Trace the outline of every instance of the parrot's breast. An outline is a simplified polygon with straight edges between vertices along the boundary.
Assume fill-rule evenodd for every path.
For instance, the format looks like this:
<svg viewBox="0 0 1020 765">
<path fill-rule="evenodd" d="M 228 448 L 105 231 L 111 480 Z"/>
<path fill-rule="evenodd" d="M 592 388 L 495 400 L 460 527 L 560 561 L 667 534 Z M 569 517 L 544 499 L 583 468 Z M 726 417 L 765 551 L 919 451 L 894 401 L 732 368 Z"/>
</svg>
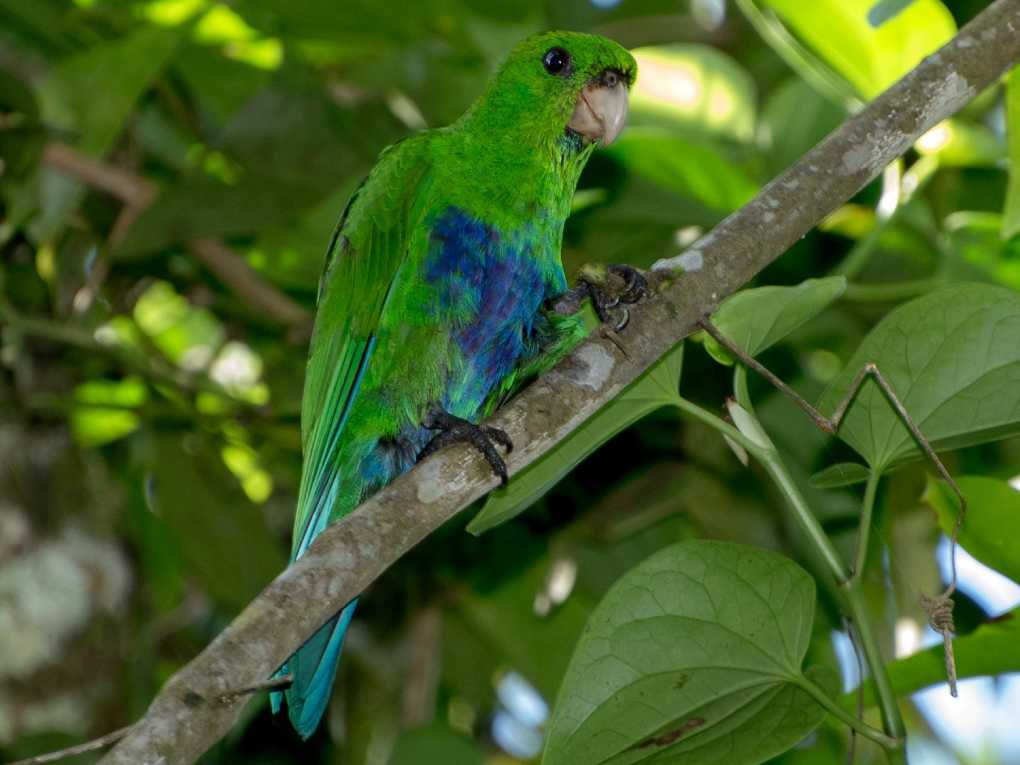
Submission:
<svg viewBox="0 0 1020 765">
<path fill-rule="evenodd" d="M 556 227 L 531 224 L 515 232 L 503 232 L 457 208 L 449 208 L 432 225 L 429 249 L 424 265 L 424 279 L 435 288 L 435 310 L 450 317 L 456 358 L 452 359 L 444 404 L 450 413 L 473 420 L 495 386 L 515 369 L 520 359 L 532 349 L 531 328 L 551 285 L 566 286 L 558 256 L 559 233 Z"/>
</svg>

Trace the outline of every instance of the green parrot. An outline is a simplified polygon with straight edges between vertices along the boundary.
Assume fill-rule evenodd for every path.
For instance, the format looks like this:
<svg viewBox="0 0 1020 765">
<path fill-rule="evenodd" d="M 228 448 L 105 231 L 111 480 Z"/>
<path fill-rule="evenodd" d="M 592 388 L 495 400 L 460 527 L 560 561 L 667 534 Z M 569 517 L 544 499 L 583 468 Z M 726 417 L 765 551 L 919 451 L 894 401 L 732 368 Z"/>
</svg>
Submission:
<svg viewBox="0 0 1020 765">
<path fill-rule="evenodd" d="M 560 256 L 562 233 L 579 176 L 595 145 L 613 142 L 625 123 L 629 88 L 636 76 L 636 61 L 622 46 L 599 36 L 567 32 L 549 32 L 529 37 L 516 46 L 477 101 L 452 126 L 416 133 L 385 150 L 342 214 L 328 248 L 306 376 L 301 418 L 304 465 L 293 536 L 292 559 L 298 559 L 328 524 L 351 512 L 361 501 L 433 451 L 456 441 L 472 443 L 505 483 L 507 468 L 497 448 L 512 449 L 508 436 L 498 429 L 477 425 L 526 380 L 550 368 L 587 334 L 587 325 L 576 309 L 590 296 L 603 319 L 617 302 L 635 302 L 644 290 L 639 273 L 615 266 L 628 288 L 613 301 L 589 282 L 569 291 Z M 288 690 L 272 695 L 273 710 L 278 712 L 285 695 L 292 724 L 303 738 L 313 734 L 325 710 L 355 600 L 319 629 L 279 670 L 294 677 Z"/>
</svg>

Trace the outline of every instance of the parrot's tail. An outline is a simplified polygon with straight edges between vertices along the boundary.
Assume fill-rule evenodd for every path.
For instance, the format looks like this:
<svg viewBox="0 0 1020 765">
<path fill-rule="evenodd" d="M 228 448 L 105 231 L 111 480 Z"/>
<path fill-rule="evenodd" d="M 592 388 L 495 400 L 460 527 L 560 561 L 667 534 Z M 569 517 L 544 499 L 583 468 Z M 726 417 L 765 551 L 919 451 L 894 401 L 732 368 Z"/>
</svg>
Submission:
<svg viewBox="0 0 1020 765">
<path fill-rule="evenodd" d="M 287 691 L 271 693 L 271 705 L 274 713 L 279 712 L 284 696 L 287 703 L 290 721 L 299 734 L 306 739 L 312 735 L 318 726 L 329 700 L 345 636 L 357 603 L 356 598 L 316 632 L 293 654 L 278 672 L 277 677 L 292 673 L 293 679 Z"/>
</svg>

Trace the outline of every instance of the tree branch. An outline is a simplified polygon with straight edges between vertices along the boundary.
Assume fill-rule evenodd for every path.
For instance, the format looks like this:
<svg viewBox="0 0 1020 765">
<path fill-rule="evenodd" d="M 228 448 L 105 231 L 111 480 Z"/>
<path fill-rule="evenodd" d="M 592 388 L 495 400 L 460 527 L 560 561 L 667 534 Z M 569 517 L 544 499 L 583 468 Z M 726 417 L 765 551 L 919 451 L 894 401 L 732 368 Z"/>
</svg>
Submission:
<svg viewBox="0 0 1020 765">
<path fill-rule="evenodd" d="M 958 36 L 851 119 L 685 253 L 683 257 L 659 262 L 653 274 L 657 293 L 632 310 L 625 355 L 609 340 L 596 337 L 585 343 L 553 371 L 539 379 L 493 418 L 492 424 L 504 429 L 519 446 L 508 458 L 513 473 L 547 452 L 694 329 L 695 323 L 865 185 L 931 127 L 957 111 L 983 89 L 992 84 L 1020 57 L 1020 0 L 997 0 L 963 29 Z M 254 684 L 266 678 L 319 626 L 365 588 L 405 552 L 497 484 L 485 462 L 467 447 L 452 447 L 427 460 L 380 491 L 350 515 L 326 530 L 302 558 L 277 577 L 203 652 L 168 681 L 143 718 L 102 762 L 106 765 L 173 765 L 192 762 L 228 731 L 240 714 L 242 703 L 225 706 L 216 701 L 231 686 Z M 683 263 L 688 271 L 680 276 L 675 269 Z"/>
<path fill-rule="evenodd" d="M 267 282 L 240 256 L 219 239 L 198 239 L 190 242 L 189 249 L 213 274 L 256 309 L 263 311 L 288 325 L 310 331 L 312 318 L 305 308 Z"/>
<path fill-rule="evenodd" d="M 312 317 L 304 307 L 266 281 L 238 254 L 218 239 L 197 239 L 188 245 L 191 251 L 215 276 L 255 309 L 294 329 L 296 339 L 304 339 L 310 329 Z M 157 197 L 157 188 L 151 181 L 128 170 L 111 165 L 86 155 L 63 143 L 53 142 L 44 147 L 43 160 L 45 164 L 123 201 L 124 207 L 110 234 L 110 244 L 114 247 L 121 242 L 130 227 L 139 216 Z"/>
</svg>

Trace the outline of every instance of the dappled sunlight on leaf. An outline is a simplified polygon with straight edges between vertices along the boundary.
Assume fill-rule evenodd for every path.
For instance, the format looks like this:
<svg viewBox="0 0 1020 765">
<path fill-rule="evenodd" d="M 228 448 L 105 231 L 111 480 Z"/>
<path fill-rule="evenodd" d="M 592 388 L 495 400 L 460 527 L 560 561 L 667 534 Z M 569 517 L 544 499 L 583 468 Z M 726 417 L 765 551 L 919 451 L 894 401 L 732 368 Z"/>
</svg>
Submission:
<svg viewBox="0 0 1020 765">
<path fill-rule="evenodd" d="M 223 461 L 240 482 L 242 487 L 249 499 L 258 504 L 265 502 L 272 492 L 273 485 L 271 476 L 260 466 L 257 453 L 249 446 L 243 443 L 233 442 L 223 447 L 222 454 Z"/>
<path fill-rule="evenodd" d="M 221 350 L 211 365 L 209 371 L 210 377 L 231 394 L 257 404 L 264 404 L 268 399 L 269 392 L 265 385 L 260 384 L 263 365 L 259 356 L 248 346 L 237 341 L 229 341 Z"/>
<path fill-rule="evenodd" d="M 135 410 L 148 400 L 148 388 L 139 378 L 130 377 L 120 381 L 92 380 L 81 384 L 75 389 L 74 398 L 76 404 L 71 417 L 72 432 L 78 442 L 87 447 L 95 447 L 120 439 L 136 430 L 141 422 Z"/>
<path fill-rule="evenodd" d="M 951 119 L 938 124 L 922 136 L 915 144 L 916 149 L 921 155 L 936 156 L 943 165 L 970 167 L 994 167 L 999 165 L 1005 157 L 1005 144 L 990 128 L 962 119 Z"/>
<path fill-rule="evenodd" d="M 756 89 L 753 79 L 738 63 L 723 53 L 707 46 L 674 44 L 675 45 L 634 49 L 633 53 L 638 63 L 639 77 L 633 88 L 631 126 L 656 125 L 674 130 L 681 134 L 726 139 L 745 142 L 751 139 L 754 133 Z"/>
<path fill-rule="evenodd" d="M 156 347 L 172 361 L 188 371 L 195 371 L 207 368 L 226 335 L 218 319 L 208 310 L 193 306 L 167 282 L 155 282 L 143 293 L 135 304 L 133 315 L 139 327 L 149 338 Z"/>
<path fill-rule="evenodd" d="M 863 97 L 870 99 L 904 75 L 924 57 L 950 39 L 956 33 L 956 25 L 951 14 L 939 0 L 915 0 L 894 15 L 884 18 L 876 18 L 871 15 L 876 0 L 815 0 L 808 4 L 796 0 L 762 0 L 761 4 L 775 10 L 797 35 L 803 38 L 817 55 L 849 81 Z"/>
</svg>

